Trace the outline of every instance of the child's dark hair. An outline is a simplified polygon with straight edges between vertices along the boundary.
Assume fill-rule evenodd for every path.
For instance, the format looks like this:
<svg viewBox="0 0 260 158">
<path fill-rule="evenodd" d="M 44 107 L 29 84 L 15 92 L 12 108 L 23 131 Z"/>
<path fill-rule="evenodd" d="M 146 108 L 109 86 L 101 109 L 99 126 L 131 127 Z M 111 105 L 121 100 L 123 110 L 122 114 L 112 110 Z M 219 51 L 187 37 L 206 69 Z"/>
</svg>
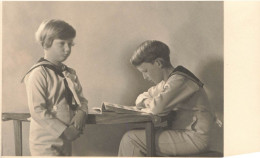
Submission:
<svg viewBox="0 0 260 158">
<path fill-rule="evenodd" d="M 143 42 L 137 49 L 130 60 L 131 64 L 135 66 L 138 66 L 145 62 L 150 63 L 154 63 L 155 59 L 160 58 L 164 69 L 164 67 L 169 67 L 171 66 L 170 59 L 169 55 L 170 53 L 169 47 L 167 45 L 160 41 L 153 40 L 149 40 L 144 42 Z"/>
<path fill-rule="evenodd" d="M 35 37 L 37 41 L 41 44 L 43 48 L 47 48 L 51 47 L 54 39 L 67 39 L 74 38 L 76 35 L 76 30 L 70 25 L 64 21 L 63 20 L 51 19 L 52 20 L 47 20 L 42 22 L 37 31 L 35 34 Z"/>
</svg>

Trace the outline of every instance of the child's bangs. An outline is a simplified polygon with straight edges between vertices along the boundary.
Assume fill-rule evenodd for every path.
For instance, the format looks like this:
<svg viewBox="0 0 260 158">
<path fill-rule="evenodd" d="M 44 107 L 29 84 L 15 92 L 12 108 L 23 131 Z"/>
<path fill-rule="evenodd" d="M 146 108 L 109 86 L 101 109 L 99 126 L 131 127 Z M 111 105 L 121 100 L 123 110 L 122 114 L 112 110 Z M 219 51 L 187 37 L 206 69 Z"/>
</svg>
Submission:
<svg viewBox="0 0 260 158">
<path fill-rule="evenodd" d="M 62 30 L 59 32 L 58 32 L 56 37 L 60 39 L 67 39 L 74 38 L 76 36 L 76 32 L 74 30 L 70 29 L 65 29 L 67 30 Z"/>
</svg>

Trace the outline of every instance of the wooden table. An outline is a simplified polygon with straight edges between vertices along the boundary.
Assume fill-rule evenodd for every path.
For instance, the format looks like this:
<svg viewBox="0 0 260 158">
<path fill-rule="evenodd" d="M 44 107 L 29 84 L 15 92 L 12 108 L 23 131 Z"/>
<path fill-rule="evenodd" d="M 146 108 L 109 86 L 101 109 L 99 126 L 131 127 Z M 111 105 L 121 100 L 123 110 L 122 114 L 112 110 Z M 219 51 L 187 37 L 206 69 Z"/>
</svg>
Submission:
<svg viewBox="0 0 260 158">
<path fill-rule="evenodd" d="M 157 116 L 150 115 L 132 114 L 118 114 L 114 112 L 103 112 L 103 114 L 90 114 L 88 115 L 88 119 L 86 120 L 86 124 L 142 124 L 145 129 L 146 133 L 147 155 L 148 157 L 155 156 L 155 145 L 154 124 L 156 123 L 160 123 L 162 120 L 162 118 Z M 2 113 L 2 120 L 4 121 L 13 120 L 14 127 L 15 145 L 15 152 L 16 156 L 22 156 L 22 123 L 25 122 L 30 122 L 27 120 L 30 116 L 30 113 Z"/>
</svg>

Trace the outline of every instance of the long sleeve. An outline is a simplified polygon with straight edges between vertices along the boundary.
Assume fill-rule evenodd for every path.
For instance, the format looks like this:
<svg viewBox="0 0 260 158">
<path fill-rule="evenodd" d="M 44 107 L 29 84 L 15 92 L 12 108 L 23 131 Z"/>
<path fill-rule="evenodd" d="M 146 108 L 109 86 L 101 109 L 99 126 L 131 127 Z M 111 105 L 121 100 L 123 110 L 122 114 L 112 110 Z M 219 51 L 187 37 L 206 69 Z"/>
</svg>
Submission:
<svg viewBox="0 0 260 158">
<path fill-rule="evenodd" d="M 162 81 L 161 83 L 160 83 L 156 86 L 149 89 L 147 93 L 143 93 L 143 98 L 147 97 L 150 100 L 146 106 L 148 108 L 143 110 L 151 113 L 155 115 L 163 115 L 167 114 L 173 109 L 180 103 L 195 93 L 199 90 L 199 86 L 197 84 L 190 80 L 185 77 L 178 75 L 174 75 L 163 85 Z"/>
<path fill-rule="evenodd" d="M 77 90 L 78 97 L 80 101 L 81 105 L 80 109 L 84 111 L 88 114 L 88 100 L 84 97 L 82 87 L 78 79 L 78 76 L 76 81 L 78 85 L 78 89 Z"/>
<path fill-rule="evenodd" d="M 141 104 L 144 100 L 148 100 L 148 102 L 151 102 L 153 98 L 157 96 L 161 91 L 165 83 L 163 80 L 162 82 L 161 82 L 155 86 L 154 86 L 150 88 L 149 88 L 147 92 L 144 92 L 138 96 L 135 103 L 137 104 L 135 105 Z"/>
<path fill-rule="evenodd" d="M 67 127 L 66 125 L 56 118 L 55 118 L 51 112 L 51 107 L 49 107 L 47 101 L 46 96 L 48 92 L 47 91 L 47 83 L 46 78 L 44 72 L 40 66 L 33 71 L 31 73 L 28 77 L 25 83 L 26 83 L 26 87 L 28 100 L 29 108 L 32 119 L 34 120 L 41 126 L 50 132 L 53 136 L 58 137 L 60 136 Z"/>
<path fill-rule="evenodd" d="M 75 101 L 79 104 L 79 108 L 84 111 L 88 114 L 88 100 L 84 97 L 83 92 L 83 90 L 78 78 L 77 74 L 76 76 L 76 71 L 71 68 L 69 68 L 68 71 L 64 71 L 64 75 L 68 83 L 69 87 L 73 94 Z"/>
</svg>

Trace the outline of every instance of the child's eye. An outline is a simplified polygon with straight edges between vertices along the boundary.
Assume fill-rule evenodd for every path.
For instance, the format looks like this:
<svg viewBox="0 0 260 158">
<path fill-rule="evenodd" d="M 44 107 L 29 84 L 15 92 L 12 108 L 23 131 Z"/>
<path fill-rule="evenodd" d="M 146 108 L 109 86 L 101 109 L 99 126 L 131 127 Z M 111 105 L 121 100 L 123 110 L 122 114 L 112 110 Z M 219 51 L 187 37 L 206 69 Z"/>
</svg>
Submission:
<svg viewBox="0 0 260 158">
<path fill-rule="evenodd" d="M 71 47 L 75 45 L 75 44 L 76 43 L 73 42 L 69 43 L 69 47 L 70 45 Z"/>
<path fill-rule="evenodd" d="M 75 45 L 75 43 L 73 42 L 67 42 L 69 43 L 65 42 L 60 42 L 57 44 L 61 47 L 62 47 L 67 43 L 69 47 L 71 47 Z"/>
<path fill-rule="evenodd" d="M 60 42 L 59 44 L 60 46 L 64 46 L 65 42 Z"/>
</svg>

